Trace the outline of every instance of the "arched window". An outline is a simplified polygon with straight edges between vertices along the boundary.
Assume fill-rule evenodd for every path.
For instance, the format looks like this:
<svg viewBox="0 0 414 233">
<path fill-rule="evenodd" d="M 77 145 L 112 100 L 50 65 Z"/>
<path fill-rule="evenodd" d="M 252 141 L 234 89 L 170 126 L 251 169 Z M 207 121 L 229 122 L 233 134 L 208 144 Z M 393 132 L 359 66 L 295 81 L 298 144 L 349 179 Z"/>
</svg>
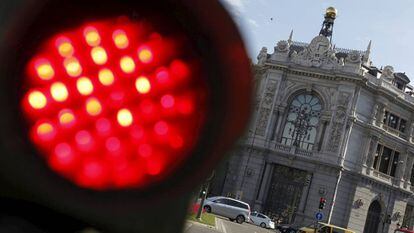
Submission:
<svg viewBox="0 0 414 233">
<path fill-rule="evenodd" d="M 292 145 L 304 149 L 308 150 L 312 150 L 316 138 L 317 128 L 319 121 L 321 113 L 322 107 L 320 99 L 315 95 L 303 93 L 296 96 L 291 103 L 283 132 L 282 139 L 281 143 L 288 145 Z"/>
</svg>

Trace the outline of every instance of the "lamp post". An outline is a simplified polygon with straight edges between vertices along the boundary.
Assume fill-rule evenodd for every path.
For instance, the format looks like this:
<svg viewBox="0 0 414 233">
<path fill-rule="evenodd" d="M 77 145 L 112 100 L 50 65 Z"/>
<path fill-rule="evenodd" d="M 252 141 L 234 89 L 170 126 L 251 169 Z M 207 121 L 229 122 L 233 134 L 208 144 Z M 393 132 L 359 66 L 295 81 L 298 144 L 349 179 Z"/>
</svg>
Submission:
<svg viewBox="0 0 414 233">
<path fill-rule="evenodd" d="M 209 190 L 209 185 L 211 181 L 214 177 L 215 176 L 215 172 L 214 169 L 210 176 L 202 186 L 201 193 L 202 194 L 199 208 L 198 209 L 196 217 L 199 220 L 201 220 L 201 216 L 205 199 L 206 199 L 208 188 Z"/>
</svg>

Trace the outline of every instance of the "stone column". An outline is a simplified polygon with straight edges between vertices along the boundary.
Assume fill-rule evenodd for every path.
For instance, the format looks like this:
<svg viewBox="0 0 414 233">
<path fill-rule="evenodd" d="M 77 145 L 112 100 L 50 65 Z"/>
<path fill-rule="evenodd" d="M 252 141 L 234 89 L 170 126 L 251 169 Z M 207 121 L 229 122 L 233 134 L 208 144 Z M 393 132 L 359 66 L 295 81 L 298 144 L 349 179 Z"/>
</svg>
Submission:
<svg viewBox="0 0 414 233">
<path fill-rule="evenodd" d="M 258 190 L 258 192 L 255 198 L 256 198 L 255 203 L 255 209 L 257 209 L 261 210 L 262 207 L 264 202 L 266 202 L 267 193 L 270 181 L 271 182 L 274 166 L 272 163 L 267 163 L 266 168 L 263 172 L 263 179 L 261 185 Z"/>
<path fill-rule="evenodd" d="M 284 114 L 284 109 L 286 109 L 282 107 L 278 107 L 276 111 L 277 111 L 278 115 L 276 124 L 274 133 L 272 140 L 278 139 L 277 138 L 278 134 L 279 136 L 279 130 L 280 132 L 281 128 L 284 128 L 281 126 L 283 119 Z"/>
<path fill-rule="evenodd" d="M 273 140 L 274 138 L 276 126 L 277 126 L 279 118 L 279 112 L 276 108 L 272 111 L 270 123 L 266 138 L 267 141 Z"/>
<path fill-rule="evenodd" d="M 367 164 L 366 162 L 367 168 L 367 174 L 370 174 L 374 164 L 376 150 L 377 150 L 379 138 L 375 136 L 374 135 L 371 139 L 370 148 L 369 152 L 367 156 Z"/>
<path fill-rule="evenodd" d="M 414 120 L 410 120 L 409 127 L 410 128 L 406 131 L 408 132 L 407 138 L 409 142 L 412 142 L 413 141 L 414 127 Z"/>
<path fill-rule="evenodd" d="M 376 124 L 377 120 L 378 111 L 379 105 L 377 104 L 375 104 L 373 108 L 373 110 L 371 116 L 371 124 L 374 125 Z"/>
<path fill-rule="evenodd" d="M 318 129 L 313 148 L 313 150 L 320 150 L 322 147 L 323 142 L 324 138 L 324 134 L 326 134 L 326 127 L 328 120 L 327 120 L 322 117 L 321 116 L 321 120 L 320 118 Z"/>
<path fill-rule="evenodd" d="M 381 105 L 380 108 L 379 113 L 378 111 L 378 116 L 376 117 L 377 119 L 376 118 L 377 122 L 377 126 L 382 127 L 383 125 L 383 121 L 386 109 L 386 106 L 385 105 Z"/>
<path fill-rule="evenodd" d="M 362 165 L 367 166 L 368 158 L 370 150 L 370 148 L 372 140 L 372 136 L 370 135 L 366 135 L 365 138 L 364 145 L 363 149 L 364 148 L 362 152 Z"/>
<path fill-rule="evenodd" d="M 289 109 L 285 107 L 279 107 L 279 113 L 280 111 L 278 126 L 277 124 L 276 135 L 275 140 L 279 143 L 281 139 L 285 125 L 284 126 L 285 121 L 284 117 L 287 116 L 288 113 L 285 111 L 289 111 Z"/>
<path fill-rule="evenodd" d="M 407 186 L 411 185 L 410 181 L 412 173 L 412 169 L 414 162 L 414 158 L 410 155 L 412 154 L 408 154 L 407 159 L 407 163 L 405 168 L 405 172 L 403 178 L 404 176 L 404 188 L 410 188 Z"/>
<path fill-rule="evenodd" d="M 407 151 L 402 154 L 401 154 L 399 159 L 398 161 L 396 173 L 395 178 L 398 185 L 403 184 L 404 180 L 404 177 L 407 160 L 408 151 Z"/>
</svg>

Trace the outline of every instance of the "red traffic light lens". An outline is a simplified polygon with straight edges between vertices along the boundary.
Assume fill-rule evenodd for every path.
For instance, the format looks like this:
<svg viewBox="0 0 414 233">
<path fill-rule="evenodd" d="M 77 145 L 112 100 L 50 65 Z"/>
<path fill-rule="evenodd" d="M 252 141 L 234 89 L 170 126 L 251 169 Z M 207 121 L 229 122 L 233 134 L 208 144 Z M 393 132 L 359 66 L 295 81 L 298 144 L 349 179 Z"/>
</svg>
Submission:
<svg viewBox="0 0 414 233">
<path fill-rule="evenodd" d="M 134 21 L 124 17 L 120 17 L 88 23 L 60 32 L 39 44 L 35 54 L 27 64 L 24 85 L 26 94 L 22 97 L 21 106 L 29 127 L 30 140 L 52 170 L 79 186 L 99 190 L 134 188 L 141 188 L 161 179 L 179 167 L 188 156 L 196 143 L 207 113 L 207 87 L 201 71 L 200 58 L 191 51 L 184 35 L 161 35 L 147 23 Z"/>
</svg>

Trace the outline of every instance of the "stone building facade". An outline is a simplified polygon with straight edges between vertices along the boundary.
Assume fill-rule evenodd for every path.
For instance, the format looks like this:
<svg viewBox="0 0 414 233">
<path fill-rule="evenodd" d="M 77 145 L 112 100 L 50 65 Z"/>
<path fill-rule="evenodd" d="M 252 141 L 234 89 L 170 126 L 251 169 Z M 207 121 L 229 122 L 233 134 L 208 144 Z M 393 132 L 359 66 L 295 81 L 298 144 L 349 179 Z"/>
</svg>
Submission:
<svg viewBox="0 0 414 233">
<path fill-rule="evenodd" d="M 253 65 L 257 91 L 252 122 L 246 135 L 238 144 L 231 157 L 217 173 L 211 192 L 216 195 L 233 196 L 249 203 L 253 209 L 263 212 L 286 223 L 302 226 L 314 222 L 321 196 L 327 200 L 326 206 L 322 212 L 324 216 L 322 221 L 349 228 L 357 232 L 393 232 L 398 225 L 406 225 L 412 228 L 414 221 L 413 179 L 414 147 L 414 99 L 412 89 L 405 73 L 395 72 L 390 65 L 380 69 L 374 66 L 370 59 L 371 41 L 366 51 L 335 48 L 332 44 L 330 34 L 319 33 L 310 43 L 294 42 L 291 34 L 288 40 L 279 41 L 271 54 L 264 48 L 259 52 L 257 65 Z"/>
</svg>

